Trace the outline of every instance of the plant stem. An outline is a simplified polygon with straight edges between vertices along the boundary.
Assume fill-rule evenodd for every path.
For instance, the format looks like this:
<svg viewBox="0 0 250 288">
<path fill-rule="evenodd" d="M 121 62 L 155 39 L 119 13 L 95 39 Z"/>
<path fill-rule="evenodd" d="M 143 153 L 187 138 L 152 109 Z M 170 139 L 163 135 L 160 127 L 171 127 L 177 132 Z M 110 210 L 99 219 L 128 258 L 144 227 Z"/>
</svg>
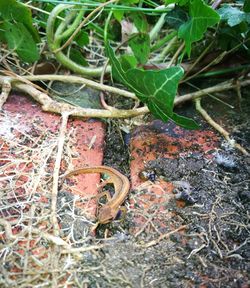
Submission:
<svg viewBox="0 0 250 288">
<path fill-rule="evenodd" d="M 152 58 L 152 62 L 160 63 L 164 61 L 164 59 L 169 52 L 173 50 L 172 49 L 175 44 L 177 40 L 177 36 L 173 37 L 169 42 L 168 45 L 164 48 L 162 52 L 153 59 Z"/>
<path fill-rule="evenodd" d="M 240 66 L 232 67 L 219 70 L 212 71 L 200 74 L 195 77 L 194 78 L 194 79 L 198 78 L 215 77 L 215 76 L 222 75 L 226 74 L 243 70 L 248 70 L 250 69 L 250 65 L 242 65 Z"/>
<path fill-rule="evenodd" d="M 172 39 L 177 35 L 177 31 L 172 31 L 171 33 L 166 35 L 166 36 L 161 39 L 151 47 L 151 52 L 153 52 L 159 49 Z"/>
<path fill-rule="evenodd" d="M 73 7 L 72 5 L 67 5 L 61 4 L 57 6 L 52 10 L 47 22 L 46 35 L 47 33 L 47 40 L 49 48 L 54 54 L 58 62 L 62 64 L 64 66 L 76 73 L 87 76 L 88 77 L 98 77 L 102 74 L 103 67 L 99 67 L 95 68 L 85 67 L 76 63 L 73 61 L 61 51 L 60 50 L 61 46 L 60 48 L 61 41 L 60 36 L 56 33 L 55 35 L 54 33 L 55 21 L 58 15 L 64 10 Z M 109 73 L 110 71 L 110 67 L 107 67 L 106 72 Z M 58 37 L 59 38 L 56 37 L 56 34 Z"/>
<path fill-rule="evenodd" d="M 59 33 L 57 36 L 57 32 L 56 30 L 55 37 L 56 38 L 57 38 L 61 40 L 65 39 L 71 35 L 77 28 L 78 27 L 81 20 L 83 16 L 85 11 L 83 10 L 81 10 L 78 14 L 74 21 L 67 30 L 66 29 L 63 33 L 59 35 Z M 76 13 L 76 10 L 74 10 L 72 14 L 72 18 L 75 17 Z"/>
<path fill-rule="evenodd" d="M 180 53 L 183 49 L 185 45 L 184 41 L 179 47 L 174 55 L 168 64 L 168 67 L 172 67 L 171 66 L 175 61 L 175 59 L 176 61 Z"/>
<path fill-rule="evenodd" d="M 187 76 L 190 72 L 199 62 L 206 54 L 212 46 L 214 42 L 213 40 L 202 52 L 196 59 L 194 62 L 189 68 L 186 72 L 185 75 L 186 78 Z"/>
<path fill-rule="evenodd" d="M 65 43 L 62 47 L 58 48 L 61 50 L 65 49 L 72 41 L 77 34 L 81 29 L 89 20 L 92 16 L 102 9 L 106 6 L 117 1 L 118 0 L 111 0 L 109 1 L 104 3 L 100 5 L 90 13 L 88 15 L 77 28 L 70 37 Z"/>
<path fill-rule="evenodd" d="M 157 37 L 165 22 L 165 18 L 166 14 L 165 12 L 164 14 L 162 14 L 153 28 L 150 32 L 149 34 L 151 42 L 152 41 L 154 41 L 156 37 Z"/>
<path fill-rule="evenodd" d="M 57 6 L 51 11 L 49 18 L 48 16 L 46 31 L 47 40 L 49 48 L 52 52 L 55 50 L 54 43 L 54 28 L 56 19 L 61 12 L 66 9 L 69 8 L 74 7 L 71 5 L 61 4 Z"/>
</svg>

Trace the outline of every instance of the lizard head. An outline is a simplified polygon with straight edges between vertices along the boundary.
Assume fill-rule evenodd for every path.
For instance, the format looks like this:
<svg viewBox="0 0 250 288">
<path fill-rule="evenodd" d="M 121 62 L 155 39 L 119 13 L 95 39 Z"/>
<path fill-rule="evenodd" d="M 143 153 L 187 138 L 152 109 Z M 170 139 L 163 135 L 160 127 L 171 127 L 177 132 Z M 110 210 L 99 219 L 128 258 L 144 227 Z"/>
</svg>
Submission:
<svg viewBox="0 0 250 288">
<path fill-rule="evenodd" d="M 98 222 L 101 224 L 106 224 L 112 221 L 116 216 L 118 212 L 113 210 L 112 209 L 112 208 L 108 206 L 104 206 L 100 208 L 98 214 Z"/>
</svg>

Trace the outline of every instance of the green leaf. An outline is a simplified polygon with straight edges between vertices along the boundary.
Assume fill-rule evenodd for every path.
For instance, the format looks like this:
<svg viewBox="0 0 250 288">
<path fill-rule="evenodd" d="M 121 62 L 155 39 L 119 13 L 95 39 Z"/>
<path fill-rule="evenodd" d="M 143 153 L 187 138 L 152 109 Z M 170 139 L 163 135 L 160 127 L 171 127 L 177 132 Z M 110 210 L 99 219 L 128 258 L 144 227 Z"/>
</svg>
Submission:
<svg viewBox="0 0 250 288">
<path fill-rule="evenodd" d="M 131 12 L 130 14 L 132 18 L 135 25 L 139 32 L 145 33 L 148 32 L 148 24 L 147 20 L 146 15 L 140 12 Z"/>
<path fill-rule="evenodd" d="M 132 50 L 136 58 L 140 64 L 144 64 L 147 62 L 150 52 L 150 38 L 148 34 L 140 33 L 138 33 L 135 37 L 133 33 L 131 40 L 128 41 L 128 43 Z"/>
<path fill-rule="evenodd" d="M 35 42 L 26 27 L 21 23 L 17 23 L 13 24 L 7 21 L 5 21 L 3 25 L 4 32 L 5 38 L 7 42 L 9 50 L 11 50 L 15 51 L 22 60 L 26 62 L 33 62 L 39 59 L 39 55 L 37 47 Z"/>
<path fill-rule="evenodd" d="M 220 48 L 225 51 L 230 50 L 239 45 L 243 42 L 242 33 L 240 25 L 236 25 L 238 26 L 231 27 L 227 26 L 225 27 L 221 27 L 218 31 L 218 43 Z"/>
<path fill-rule="evenodd" d="M 173 3 L 177 4 L 181 6 L 185 5 L 189 0 L 166 0 L 164 1 L 166 5 L 173 4 Z"/>
<path fill-rule="evenodd" d="M 245 0 L 244 3 L 243 9 L 245 13 L 246 11 L 246 13 L 250 12 L 250 0 Z"/>
<path fill-rule="evenodd" d="M 88 33 L 84 31 L 80 31 L 78 35 L 76 36 L 75 40 L 79 46 L 83 47 L 84 46 L 88 45 L 89 43 L 89 38 Z"/>
<path fill-rule="evenodd" d="M 184 128 L 189 129 L 198 129 L 200 128 L 198 124 L 192 119 L 179 115 L 175 113 L 174 112 L 171 118 L 171 120 L 177 124 L 178 125 Z"/>
<path fill-rule="evenodd" d="M 189 12 L 190 17 L 189 21 L 184 24 L 181 25 L 179 29 L 178 34 L 179 38 L 181 38 L 185 40 L 187 54 L 188 54 L 189 57 L 191 53 L 191 44 L 196 41 L 202 39 L 204 33 L 206 32 L 207 28 L 212 26 L 219 22 L 220 18 L 220 16 L 213 9 L 208 6 L 201 0 L 192 0 L 190 1 Z"/>
<path fill-rule="evenodd" d="M 137 66 L 138 62 L 134 55 L 131 55 L 125 54 L 119 57 L 119 61 L 121 65 L 123 70 L 126 71 L 132 68 L 135 68 Z"/>
<path fill-rule="evenodd" d="M 4 0 L 0 0 L 0 16 L 3 20 L 8 21 L 14 23 L 21 23 L 25 26 L 27 31 L 31 34 L 35 42 L 40 42 L 40 38 L 38 33 L 36 29 L 32 26 L 32 14 L 30 9 L 23 4 L 14 0 L 7 0 L 9 1 Z"/>
<path fill-rule="evenodd" d="M 107 42 L 106 47 L 106 51 L 112 66 L 112 74 L 113 78 L 122 83 L 129 89 L 135 93 L 139 100 L 146 104 L 153 115 L 157 118 L 167 122 L 170 118 L 179 125 L 186 128 L 193 129 L 198 129 L 198 124 L 191 119 L 189 119 L 178 115 L 173 112 L 173 106 L 178 84 L 184 73 L 181 67 L 177 66 L 162 70 L 144 70 L 133 68 L 125 71 L 116 57 L 113 50 Z"/>
<path fill-rule="evenodd" d="M 88 66 L 88 62 L 85 59 L 82 54 L 78 49 L 72 48 L 71 47 L 70 54 L 70 59 L 72 60 L 76 63 L 83 66 Z"/>
<path fill-rule="evenodd" d="M 172 28 L 178 30 L 181 25 L 188 21 L 188 15 L 186 11 L 180 7 L 178 6 L 177 6 L 169 12 L 167 14 L 165 18 L 166 23 Z"/>
<path fill-rule="evenodd" d="M 236 8 L 232 7 L 228 5 L 226 5 L 219 9 L 218 8 L 218 12 L 220 15 L 222 20 L 226 20 L 229 26 L 232 27 L 237 25 L 244 21 L 248 21 L 246 22 L 250 23 L 250 15 L 249 13 L 245 13 Z"/>
<path fill-rule="evenodd" d="M 124 10 L 115 10 L 114 8 L 113 13 L 113 14 L 115 18 L 118 22 L 122 22 L 121 21 L 124 15 Z"/>
</svg>

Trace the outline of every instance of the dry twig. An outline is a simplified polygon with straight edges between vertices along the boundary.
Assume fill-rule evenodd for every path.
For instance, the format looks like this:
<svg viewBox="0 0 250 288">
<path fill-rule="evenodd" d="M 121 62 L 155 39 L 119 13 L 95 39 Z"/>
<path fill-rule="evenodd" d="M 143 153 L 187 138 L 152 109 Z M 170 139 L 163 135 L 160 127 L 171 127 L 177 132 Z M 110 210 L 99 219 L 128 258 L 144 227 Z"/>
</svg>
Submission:
<svg viewBox="0 0 250 288">
<path fill-rule="evenodd" d="M 53 175 L 53 182 L 51 200 L 51 221 L 53 225 L 54 233 L 55 236 L 59 236 L 59 227 L 57 219 L 57 208 L 56 210 L 57 201 L 58 185 L 60 168 L 63 150 L 63 148 L 65 140 L 65 136 L 67 128 L 68 118 L 70 114 L 67 112 L 63 112 L 62 115 L 62 121 L 59 133 L 57 154 L 55 163 Z"/>
<path fill-rule="evenodd" d="M 230 138 L 230 134 L 222 127 L 212 119 L 206 111 L 206 110 L 202 108 L 201 104 L 201 100 L 202 99 L 198 98 L 196 100 L 195 98 L 196 109 L 210 125 L 220 133 L 228 142 L 231 146 L 237 149 L 246 155 L 250 155 L 249 154 L 246 149 L 243 148 L 240 144 L 236 143 L 235 142 L 234 140 Z"/>
<path fill-rule="evenodd" d="M 187 225 L 183 225 L 178 228 L 174 230 L 167 233 L 161 235 L 158 239 L 154 240 L 151 241 L 145 244 L 137 245 L 137 246 L 142 248 L 146 248 L 156 245 L 161 241 L 166 238 L 167 238 L 176 233 L 182 230 L 183 230 L 189 226 Z"/>
</svg>

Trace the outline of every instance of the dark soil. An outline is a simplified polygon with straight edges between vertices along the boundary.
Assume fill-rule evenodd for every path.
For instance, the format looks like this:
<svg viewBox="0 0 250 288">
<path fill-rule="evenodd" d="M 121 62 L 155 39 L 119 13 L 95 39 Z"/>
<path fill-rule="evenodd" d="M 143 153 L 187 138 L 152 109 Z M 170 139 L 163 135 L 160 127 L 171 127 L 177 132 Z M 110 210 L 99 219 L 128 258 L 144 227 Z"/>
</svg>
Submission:
<svg viewBox="0 0 250 288">
<path fill-rule="evenodd" d="M 245 158 L 235 154 L 227 156 L 226 152 L 221 152 L 213 160 L 207 160 L 201 155 L 191 155 L 184 158 L 176 159 L 159 159 L 148 163 L 148 167 L 155 170 L 158 175 L 162 175 L 172 182 L 176 183 L 179 197 L 188 204 L 193 201 L 187 201 L 191 197 L 195 203 L 194 205 L 187 205 L 183 208 L 178 208 L 173 202 L 167 205 L 166 209 L 171 209 L 176 215 L 181 222 L 189 225 L 186 235 L 177 240 L 181 245 L 181 252 L 176 246 L 178 257 L 183 261 L 182 265 L 178 264 L 182 276 L 178 277 L 178 283 L 183 282 L 183 288 L 186 281 L 193 285 L 204 284 L 209 284 L 209 287 L 240 287 L 247 282 L 247 277 L 249 253 L 249 218 L 248 214 L 250 201 L 249 181 L 250 171 L 250 158 Z M 177 279 L 172 279 L 165 276 L 165 283 L 171 283 L 170 287 L 181 287 L 175 282 Z M 173 272 L 170 266 L 168 269 L 171 275 L 177 269 L 175 268 Z M 204 275 L 209 278 L 206 281 Z"/>
<path fill-rule="evenodd" d="M 221 139 L 221 147 L 206 157 L 198 153 L 193 152 L 184 157 L 176 159 L 160 158 L 147 163 L 146 168 L 156 173 L 157 177 L 173 182 L 176 188 L 174 197 L 163 205 L 164 209 L 173 213 L 170 225 L 176 227 L 187 225 L 186 231 L 177 233 L 148 248 L 142 248 L 139 244 L 158 238 L 158 234 L 153 230 L 146 230 L 135 237 L 130 234 L 130 230 L 137 212 L 132 210 L 127 216 L 127 221 L 124 225 L 120 223 L 111 225 L 113 233 L 113 239 L 108 241 L 110 245 L 103 249 L 102 254 L 98 254 L 105 276 L 98 280 L 94 277 L 91 287 L 123 287 L 249 287 L 249 267 L 250 251 L 249 247 L 250 237 L 249 231 L 250 185 L 250 158 L 231 148 Z M 106 140 L 105 164 L 114 166 L 127 174 L 128 170 L 126 163 L 128 157 L 126 144 L 113 125 Z M 249 128 L 247 114 L 250 104 L 245 101 L 240 114 L 228 113 L 229 118 L 228 123 L 236 139 L 246 147 L 249 142 Z M 152 221 L 157 225 L 155 218 L 164 216 L 160 211 Z M 178 201 L 185 205 L 181 208 L 177 205 Z M 162 233 L 169 232 L 164 227 Z M 166 224 L 169 225 L 169 220 L 165 219 Z"/>
<path fill-rule="evenodd" d="M 187 230 L 183 233 L 173 235 L 168 239 L 162 241 L 157 245 L 147 248 L 139 248 L 138 244 L 157 238 L 157 234 L 151 231 L 151 234 L 143 233 L 138 237 L 129 236 L 128 230 L 115 234 L 110 246 L 104 248 L 101 262 L 114 278 L 112 284 L 103 278 L 99 282 L 102 287 L 247 287 L 249 268 L 249 202 L 249 180 L 250 176 L 249 159 L 233 153 L 230 157 L 230 165 L 234 163 L 233 167 L 227 165 L 228 158 L 224 158 L 226 162 L 218 163 L 218 157 L 210 160 L 205 159 L 200 155 L 192 155 L 179 159 L 159 159 L 148 163 L 148 167 L 155 170 L 157 174 L 163 176 L 177 184 L 177 191 L 184 193 L 183 199 L 186 199 L 185 193 L 194 199 L 195 204 L 190 205 L 188 200 L 184 208 L 178 208 L 175 199 L 166 204 L 164 208 L 175 213 L 171 223 L 177 227 L 184 224 L 188 225 Z M 220 152 L 220 157 L 227 157 L 226 152 Z M 129 215 L 129 220 L 133 221 L 133 215 Z M 185 189 L 188 183 L 189 189 Z"/>
<path fill-rule="evenodd" d="M 130 172 L 129 165 L 129 151 L 128 147 L 129 141 L 129 137 L 130 137 L 128 133 L 126 133 L 119 128 L 119 123 L 115 122 L 111 120 L 111 121 L 107 122 L 106 126 L 105 145 L 104 159 L 103 160 L 104 165 L 111 166 L 116 169 L 118 170 L 127 176 L 129 176 Z"/>
</svg>

